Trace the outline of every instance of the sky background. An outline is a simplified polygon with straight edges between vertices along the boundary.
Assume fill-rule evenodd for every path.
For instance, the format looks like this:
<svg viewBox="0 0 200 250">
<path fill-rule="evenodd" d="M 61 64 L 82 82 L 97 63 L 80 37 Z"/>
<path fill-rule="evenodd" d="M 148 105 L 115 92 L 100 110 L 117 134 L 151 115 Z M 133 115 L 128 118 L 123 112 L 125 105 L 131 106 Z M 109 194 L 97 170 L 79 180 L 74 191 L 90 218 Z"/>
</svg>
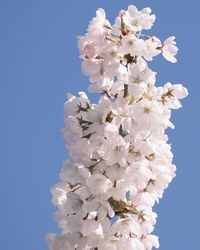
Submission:
<svg viewBox="0 0 200 250">
<path fill-rule="evenodd" d="M 176 130 L 168 131 L 174 154 L 174 162 L 177 166 L 177 176 L 166 191 L 164 197 L 155 208 L 159 216 L 156 227 L 155 232 L 160 238 L 160 250 L 188 250 L 199 249 L 199 229 L 200 215 L 199 190 L 200 166 L 198 165 L 200 156 L 199 137 L 200 121 L 199 117 L 200 109 L 199 100 L 200 94 L 199 72 L 200 41 L 199 25 L 200 21 L 199 12 L 200 3 L 196 0 L 185 1 L 137 0 L 133 1 L 123 0 L 112 1 L 104 0 L 72 0 L 0 0 L 0 113 L 1 117 L 0 128 L 0 250 L 48 250 L 44 237 L 49 232 L 60 232 L 52 216 L 55 209 L 51 203 L 50 187 L 58 181 L 59 174 L 62 161 L 68 157 L 60 131 L 63 126 L 63 106 L 68 90 L 74 94 L 82 90 L 87 92 L 88 80 L 81 72 L 81 62 L 79 58 L 76 40 L 77 35 L 85 33 L 89 21 L 95 14 L 96 9 L 101 7 L 106 10 L 108 19 L 113 22 L 120 9 L 127 9 L 128 4 L 134 4 L 139 8 L 150 6 L 158 18 L 151 32 L 163 40 L 172 34 L 176 36 L 179 49 L 178 64 L 171 64 L 159 56 L 149 65 L 157 73 L 157 85 L 161 85 L 166 82 L 183 83 L 188 89 L 190 94 L 183 102 L 183 109 L 174 112 L 172 119 L 176 126 Z M 98 100 L 94 94 L 89 94 L 93 101 Z"/>
</svg>

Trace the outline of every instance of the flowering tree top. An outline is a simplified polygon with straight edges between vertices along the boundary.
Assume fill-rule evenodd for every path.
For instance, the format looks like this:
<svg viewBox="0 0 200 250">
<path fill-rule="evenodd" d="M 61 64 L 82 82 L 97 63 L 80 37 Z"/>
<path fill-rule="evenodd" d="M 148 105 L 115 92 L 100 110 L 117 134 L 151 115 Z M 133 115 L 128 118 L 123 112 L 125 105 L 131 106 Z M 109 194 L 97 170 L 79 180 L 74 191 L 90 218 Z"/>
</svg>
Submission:
<svg viewBox="0 0 200 250">
<path fill-rule="evenodd" d="M 163 193 L 175 175 L 176 168 L 172 162 L 173 156 L 165 131 L 168 127 L 175 128 L 170 120 L 171 110 L 180 108 L 181 104 L 179 100 L 187 96 L 188 92 L 181 84 L 166 83 L 163 87 L 156 87 L 156 73 L 149 69 L 147 63 L 160 53 L 170 62 L 175 63 L 177 50 L 175 37 L 169 37 L 163 43 L 155 36 L 146 35 L 144 31 L 151 28 L 155 20 L 155 15 L 151 14 L 149 7 L 139 11 L 135 6 L 130 5 L 127 11 L 122 10 L 117 17 L 113 26 L 107 19 L 103 9 L 98 9 L 94 18 L 90 21 L 87 32 L 84 36 L 79 37 L 78 44 L 80 51 L 80 56 L 83 60 L 82 67 L 84 73 L 89 76 L 90 84 L 89 91 L 102 94 L 97 104 L 92 104 L 84 92 L 80 92 L 78 97 L 68 93 L 68 99 L 65 104 L 65 122 L 66 126 L 62 131 L 67 143 L 70 158 L 63 163 L 59 183 L 52 188 L 53 202 L 59 209 L 54 215 L 63 231 L 60 235 L 52 234 L 47 235 L 50 250 L 147 250 L 159 247 L 158 237 L 152 234 L 156 220 L 157 215 L 152 209 L 156 201 L 162 198 Z"/>
<path fill-rule="evenodd" d="M 91 83 L 96 83 L 88 87 L 90 91 L 100 92 L 105 91 L 109 91 L 112 97 L 113 96 L 121 91 L 124 84 L 120 84 L 120 82 L 128 85 L 136 84 L 138 85 L 140 79 L 136 78 L 141 71 L 145 71 L 146 78 L 141 80 L 144 82 L 150 80 L 149 84 L 154 85 L 155 81 L 155 73 L 147 69 L 146 61 L 150 61 L 161 52 L 165 58 L 173 63 L 177 62 L 175 56 L 178 50 L 177 49 L 174 35 L 168 38 L 162 43 L 156 36 L 150 36 L 145 34 L 145 30 L 151 29 L 155 20 L 155 15 L 151 15 L 151 8 L 146 8 L 139 12 L 136 7 L 130 4 L 127 11 L 122 10 L 112 26 L 107 19 L 103 9 L 98 9 L 94 18 L 89 22 L 88 31 L 84 36 L 80 37 L 78 43 L 80 51 L 81 57 L 83 60 L 82 68 L 84 73 L 88 75 Z"/>
</svg>

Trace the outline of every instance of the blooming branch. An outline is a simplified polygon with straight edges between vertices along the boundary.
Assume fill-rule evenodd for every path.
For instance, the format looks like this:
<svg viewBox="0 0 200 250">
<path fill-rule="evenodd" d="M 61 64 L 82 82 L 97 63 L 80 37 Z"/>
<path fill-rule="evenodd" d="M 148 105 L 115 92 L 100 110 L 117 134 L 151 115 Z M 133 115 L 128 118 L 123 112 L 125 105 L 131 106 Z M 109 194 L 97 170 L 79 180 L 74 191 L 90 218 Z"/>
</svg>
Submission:
<svg viewBox="0 0 200 250">
<path fill-rule="evenodd" d="M 80 50 L 80 56 L 83 60 L 82 65 L 82 70 L 89 78 L 90 82 L 89 91 L 102 94 L 97 104 L 91 103 L 87 96 L 84 92 L 80 92 L 78 97 L 68 94 L 68 99 L 64 105 L 65 113 L 65 127 L 62 131 L 63 135 L 67 142 L 69 157 L 63 164 L 59 183 L 52 187 L 53 202 L 58 208 L 55 217 L 62 229 L 61 235 L 51 234 L 47 235 L 50 250 L 112 250 L 116 249 L 137 250 L 148 250 L 159 247 L 158 237 L 152 234 L 157 216 L 152 209 L 154 205 L 163 195 L 164 191 L 175 176 L 176 167 L 172 163 L 173 155 L 165 131 L 168 127 L 175 128 L 170 119 L 172 109 L 177 109 L 181 107 L 180 100 L 188 95 L 187 89 L 180 84 L 165 83 L 163 87 L 156 87 L 156 73 L 149 69 L 147 62 L 161 53 L 169 61 L 175 64 L 177 49 L 174 36 L 170 37 L 162 43 L 157 37 L 144 34 L 146 30 L 151 29 L 155 20 L 155 15 L 151 14 L 149 7 L 139 11 L 135 6 L 130 5 L 127 10 L 121 10 L 113 25 L 106 19 L 106 15 L 103 9 L 98 9 L 94 18 L 90 21 L 86 35 L 78 38 L 78 46 Z"/>
</svg>

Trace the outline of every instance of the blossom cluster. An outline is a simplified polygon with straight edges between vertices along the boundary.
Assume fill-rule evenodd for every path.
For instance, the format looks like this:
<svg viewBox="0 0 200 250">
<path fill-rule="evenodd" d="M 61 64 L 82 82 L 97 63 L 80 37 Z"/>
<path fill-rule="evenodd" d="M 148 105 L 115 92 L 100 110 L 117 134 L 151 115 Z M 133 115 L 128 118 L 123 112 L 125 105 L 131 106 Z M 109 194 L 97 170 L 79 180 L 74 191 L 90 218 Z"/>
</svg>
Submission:
<svg viewBox="0 0 200 250">
<path fill-rule="evenodd" d="M 51 234 L 47 235 L 50 250 L 148 250 L 159 247 L 158 237 L 152 234 L 156 220 L 157 215 L 152 209 L 154 205 L 163 195 L 164 191 L 175 175 L 176 168 L 172 162 L 173 156 L 165 130 L 174 126 L 170 120 L 171 110 L 180 108 L 181 104 L 179 100 L 187 96 L 188 92 L 181 84 L 166 83 L 163 87 L 155 87 L 156 73 L 149 69 L 147 63 L 160 53 L 169 61 L 176 62 L 176 54 L 178 50 L 176 46 L 175 37 L 169 37 L 162 43 L 158 37 L 145 35 L 144 31 L 150 29 L 155 21 L 155 16 L 148 7 L 140 11 L 135 6 L 130 5 L 127 11 L 122 10 L 112 26 L 107 19 L 103 9 L 98 9 L 94 18 L 90 21 L 87 33 L 83 36 L 79 37 L 78 44 L 80 51 L 80 56 L 83 60 L 82 67 L 83 71 L 89 78 L 90 82 L 89 91 L 101 94 L 98 103 L 91 103 L 85 92 L 80 92 L 78 97 L 68 93 L 68 99 L 64 105 L 65 115 L 65 127 L 62 131 L 67 143 L 69 157 L 63 164 L 59 183 L 52 188 L 53 202 L 58 208 L 55 217 L 62 229 L 61 235 Z"/>
</svg>

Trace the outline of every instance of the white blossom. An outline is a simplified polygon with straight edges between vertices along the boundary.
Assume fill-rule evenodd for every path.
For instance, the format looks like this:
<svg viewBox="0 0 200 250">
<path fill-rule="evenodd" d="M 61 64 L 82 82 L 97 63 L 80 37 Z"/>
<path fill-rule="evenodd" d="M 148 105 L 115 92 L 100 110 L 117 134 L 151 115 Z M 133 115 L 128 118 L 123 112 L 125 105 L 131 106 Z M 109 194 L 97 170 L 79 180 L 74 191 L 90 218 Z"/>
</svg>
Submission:
<svg viewBox="0 0 200 250">
<path fill-rule="evenodd" d="M 178 49 L 176 45 L 175 38 L 176 37 L 172 36 L 168 38 L 164 41 L 162 50 L 163 54 L 164 57 L 169 61 L 173 63 L 174 63 L 178 60 L 175 57 L 175 56 L 177 53 Z"/>
<path fill-rule="evenodd" d="M 112 183 L 109 179 L 104 176 L 99 174 L 94 174 L 96 175 L 92 175 L 88 180 L 88 183 L 87 184 L 91 191 L 94 195 L 105 193 L 112 187 Z"/>
<path fill-rule="evenodd" d="M 143 55 L 143 51 L 145 44 L 144 40 L 142 39 L 138 39 L 135 35 L 131 34 L 129 36 L 129 34 L 127 35 L 122 37 L 122 45 L 120 49 L 120 53 L 124 55 L 125 54 L 130 54 L 132 56 L 141 56 Z"/>
<path fill-rule="evenodd" d="M 160 40 L 157 37 L 153 36 L 152 37 L 148 37 L 148 38 L 145 42 L 145 47 L 143 51 L 143 55 L 146 60 L 149 61 L 153 60 L 153 57 L 157 56 L 161 51 L 159 49 L 162 45 Z"/>
<path fill-rule="evenodd" d="M 151 9 L 149 8 L 145 8 L 139 12 L 135 5 L 131 5 L 127 8 L 129 9 L 123 13 L 123 20 L 128 27 L 131 31 L 136 31 L 144 29 L 147 30 L 151 28 L 155 20 L 155 15 L 151 15 Z M 118 19 L 118 17 L 116 21 L 117 23 Z"/>
<path fill-rule="evenodd" d="M 176 168 L 173 162 L 173 156 L 166 132 L 166 128 L 175 128 L 171 121 L 171 111 L 182 107 L 180 100 L 188 95 L 187 89 L 180 84 L 173 84 L 168 82 L 162 86 L 156 86 L 156 73 L 149 68 L 147 62 L 153 60 L 160 52 L 169 61 L 176 62 L 177 49 L 174 35 L 162 43 L 158 37 L 145 34 L 144 30 L 149 30 L 153 25 L 155 18 L 149 7 L 139 11 L 134 5 L 130 5 L 127 10 L 121 10 L 113 26 L 106 18 L 104 9 L 98 9 L 95 17 L 90 21 L 86 35 L 78 37 L 78 45 L 82 61 L 82 70 L 89 78 L 90 83 L 88 91 L 102 94 L 96 104 L 92 103 L 84 92 L 79 92 L 77 97 L 68 92 L 67 99 L 64 105 L 64 120 L 65 126 L 61 131 L 65 140 L 68 151 L 68 159 L 63 162 L 59 183 L 51 187 L 52 201 L 59 209 L 53 214 L 62 230 L 61 234 L 48 234 L 47 239 L 50 250 L 145 250 L 151 250 L 159 247 L 158 237 L 153 234 L 157 216 L 153 209 L 154 204 L 161 199 L 166 189 L 176 174 Z"/>
</svg>

